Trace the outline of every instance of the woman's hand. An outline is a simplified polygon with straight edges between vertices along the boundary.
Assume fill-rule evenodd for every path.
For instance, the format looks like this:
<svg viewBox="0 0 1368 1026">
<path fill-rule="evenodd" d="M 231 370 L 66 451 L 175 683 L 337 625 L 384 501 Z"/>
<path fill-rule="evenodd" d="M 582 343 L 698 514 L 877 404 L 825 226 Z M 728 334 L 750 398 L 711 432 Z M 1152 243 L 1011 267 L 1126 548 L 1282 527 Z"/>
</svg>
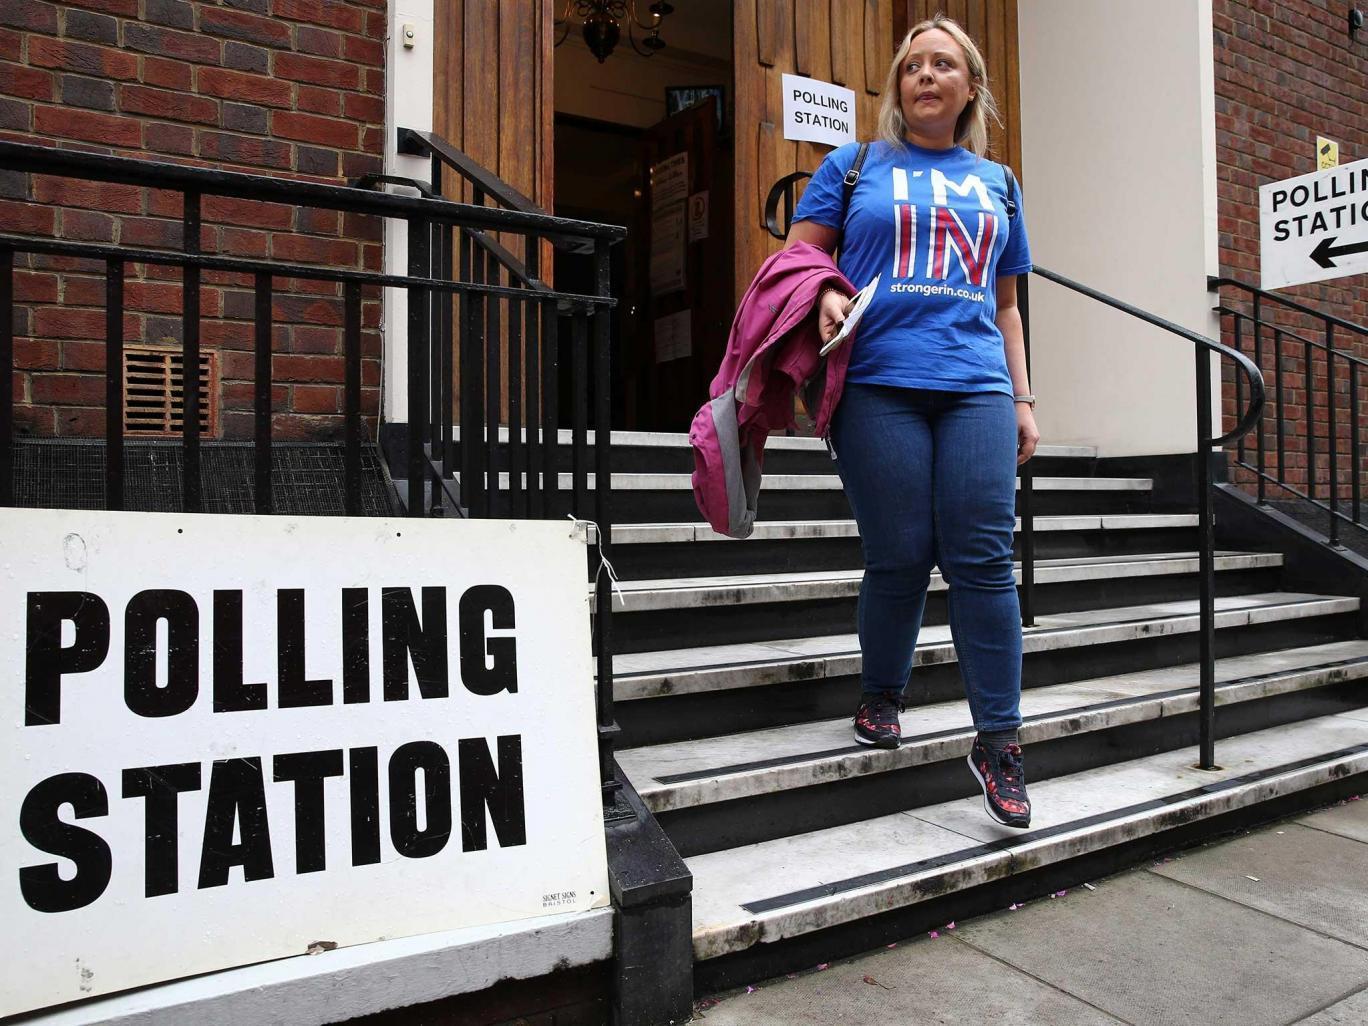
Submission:
<svg viewBox="0 0 1368 1026">
<path fill-rule="evenodd" d="M 853 306 L 853 301 L 836 289 L 827 289 L 822 294 L 819 301 L 818 316 L 819 335 L 823 344 L 830 341 L 838 332 Z"/>
<path fill-rule="evenodd" d="M 1040 435 L 1035 422 L 1032 408 L 1027 402 L 1015 403 L 1018 429 L 1018 446 L 1017 465 L 1023 464 L 1033 456 L 1036 450 Z"/>
</svg>

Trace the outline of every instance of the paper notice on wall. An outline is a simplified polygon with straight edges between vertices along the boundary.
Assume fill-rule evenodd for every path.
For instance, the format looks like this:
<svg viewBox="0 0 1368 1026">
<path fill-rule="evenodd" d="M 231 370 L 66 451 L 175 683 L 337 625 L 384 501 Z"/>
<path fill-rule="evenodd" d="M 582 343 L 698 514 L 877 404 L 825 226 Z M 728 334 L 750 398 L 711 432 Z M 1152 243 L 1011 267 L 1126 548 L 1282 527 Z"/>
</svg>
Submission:
<svg viewBox="0 0 1368 1026">
<path fill-rule="evenodd" d="M 679 201 L 671 207 L 653 214 L 651 226 L 651 242 L 649 275 L 652 294 L 656 297 L 685 289 L 685 255 L 686 251 L 685 230 L 685 204 Z"/>
<path fill-rule="evenodd" d="M 675 204 L 684 202 L 687 198 L 689 181 L 688 156 L 687 151 L 673 155 L 651 166 L 650 171 L 651 205 L 654 214 Z"/>
<path fill-rule="evenodd" d="M 692 243 L 706 239 L 709 235 L 709 192 L 705 190 L 688 196 L 688 242 Z"/>
<path fill-rule="evenodd" d="M 686 310 L 659 318 L 654 321 L 654 342 L 655 360 L 658 364 L 687 357 L 692 354 L 691 324 L 691 310 Z"/>
<path fill-rule="evenodd" d="M 856 108 L 855 93 L 847 88 L 799 75 L 783 74 L 782 79 L 783 101 L 783 135 L 786 140 L 810 141 L 837 146 L 856 140 Z"/>
</svg>

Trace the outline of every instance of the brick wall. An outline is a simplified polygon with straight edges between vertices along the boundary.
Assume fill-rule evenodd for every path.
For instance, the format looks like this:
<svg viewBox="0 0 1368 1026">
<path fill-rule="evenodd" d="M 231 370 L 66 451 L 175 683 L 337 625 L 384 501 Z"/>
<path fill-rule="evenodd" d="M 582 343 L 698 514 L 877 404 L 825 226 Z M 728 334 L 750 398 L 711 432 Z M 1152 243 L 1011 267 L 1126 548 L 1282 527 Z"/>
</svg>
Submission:
<svg viewBox="0 0 1368 1026">
<path fill-rule="evenodd" d="M 0 138 L 334 183 L 382 170 L 385 0 L 76 0 L 62 5 L 35 0 L 0 0 Z M 37 436 L 94 436 L 104 431 L 104 281 L 90 261 L 22 255 L 16 257 L 16 428 Z M 0 223 L 5 231 L 155 248 L 180 248 L 182 200 L 178 193 L 0 171 Z M 340 438 L 343 310 L 339 285 L 276 278 L 273 374 L 277 438 Z M 281 205 L 205 197 L 201 245 L 206 253 L 380 271 L 382 227 L 377 219 Z M 202 346 L 220 354 L 222 438 L 252 437 L 253 298 L 249 275 L 204 274 Z M 182 339 L 180 270 L 135 264 L 127 270 L 125 341 L 176 344 Z M 363 307 L 363 404 L 371 418 L 379 407 L 379 292 L 367 290 Z"/>
<path fill-rule="evenodd" d="M 1368 32 L 1351 43 L 1347 31 L 1348 5 L 1305 0 L 1213 0 L 1221 273 L 1258 285 L 1259 257 L 1258 186 L 1316 170 L 1315 139 L 1319 135 L 1339 142 L 1341 164 L 1368 158 Z M 1307 486 L 1305 348 L 1301 343 L 1284 340 L 1284 397 L 1289 478 L 1299 489 Z M 1283 290 L 1278 293 L 1359 324 L 1368 324 L 1368 275 L 1360 275 Z M 1348 496 L 1350 430 L 1358 429 L 1364 452 L 1368 447 L 1368 373 L 1359 380 L 1360 425 L 1350 425 L 1347 370 L 1336 363 L 1341 496 Z M 1313 355 L 1311 376 L 1315 401 L 1313 438 L 1317 455 L 1314 480 L 1322 499 L 1327 498 L 1330 476 L 1326 368 L 1323 355 Z M 1281 323 L 1320 342 L 1324 340 L 1324 325 L 1301 317 L 1287 317 Z M 1368 360 L 1368 340 L 1340 333 L 1335 346 Z M 1267 460 L 1275 470 L 1273 410 L 1265 426 Z M 1265 340 L 1262 367 L 1271 389 L 1273 381 L 1272 339 Z M 1233 386 L 1226 382 L 1226 415 L 1234 410 Z M 1227 318 L 1226 342 L 1233 339 Z"/>
</svg>

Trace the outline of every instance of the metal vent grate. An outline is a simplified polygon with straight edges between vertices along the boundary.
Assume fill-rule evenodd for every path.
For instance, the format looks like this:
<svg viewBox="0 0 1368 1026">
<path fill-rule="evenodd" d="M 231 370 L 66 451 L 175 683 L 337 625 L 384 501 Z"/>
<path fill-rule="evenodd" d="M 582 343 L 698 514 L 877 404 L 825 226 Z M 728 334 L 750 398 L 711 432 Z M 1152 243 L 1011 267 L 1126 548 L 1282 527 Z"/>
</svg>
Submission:
<svg viewBox="0 0 1368 1026">
<path fill-rule="evenodd" d="M 183 429 L 183 355 L 180 350 L 159 347 L 129 346 L 124 349 L 123 383 L 125 435 L 152 437 L 179 436 Z M 201 352 L 199 362 L 200 414 L 200 432 L 203 437 L 216 437 L 219 407 L 217 353 Z"/>
</svg>

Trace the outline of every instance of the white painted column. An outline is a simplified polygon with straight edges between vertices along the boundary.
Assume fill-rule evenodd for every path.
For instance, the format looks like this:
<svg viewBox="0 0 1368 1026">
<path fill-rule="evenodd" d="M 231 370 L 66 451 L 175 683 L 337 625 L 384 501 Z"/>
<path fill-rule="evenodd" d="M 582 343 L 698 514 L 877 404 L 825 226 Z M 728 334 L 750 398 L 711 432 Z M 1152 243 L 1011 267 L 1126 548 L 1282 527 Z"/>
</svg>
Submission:
<svg viewBox="0 0 1368 1026">
<path fill-rule="evenodd" d="M 397 154 L 397 130 L 401 127 L 430 132 L 433 128 L 433 74 L 434 30 L 433 0 L 389 0 L 386 63 L 386 108 L 384 173 L 427 181 L 432 177 L 429 159 Z M 404 289 L 386 288 L 384 292 L 383 321 L 384 356 L 383 409 L 386 422 L 402 422 L 407 420 L 407 293 Z M 384 271 L 391 274 L 408 274 L 407 221 L 392 219 L 386 221 L 384 240 Z M 405 31 L 412 27 L 411 38 Z"/>
<path fill-rule="evenodd" d="M 1216 166 L 1211 0 L 1021 0 L 1019 7 L 1024 202 L 1034 258 L 1039 264 L 1215 339 L 1220 329 L 1204 280 L 1218 269 Z M 1104 457 L 1195 452 L 1195 363 L 1192 343 L 1034 277 L 1031 288 L 1033 387 L 1040 400 L 1037 417 L 1045 444 L 1093 444 Z M 1219 424 L 1219 374 L 1213 373 L 1214 424 Z"/>
</svg>

